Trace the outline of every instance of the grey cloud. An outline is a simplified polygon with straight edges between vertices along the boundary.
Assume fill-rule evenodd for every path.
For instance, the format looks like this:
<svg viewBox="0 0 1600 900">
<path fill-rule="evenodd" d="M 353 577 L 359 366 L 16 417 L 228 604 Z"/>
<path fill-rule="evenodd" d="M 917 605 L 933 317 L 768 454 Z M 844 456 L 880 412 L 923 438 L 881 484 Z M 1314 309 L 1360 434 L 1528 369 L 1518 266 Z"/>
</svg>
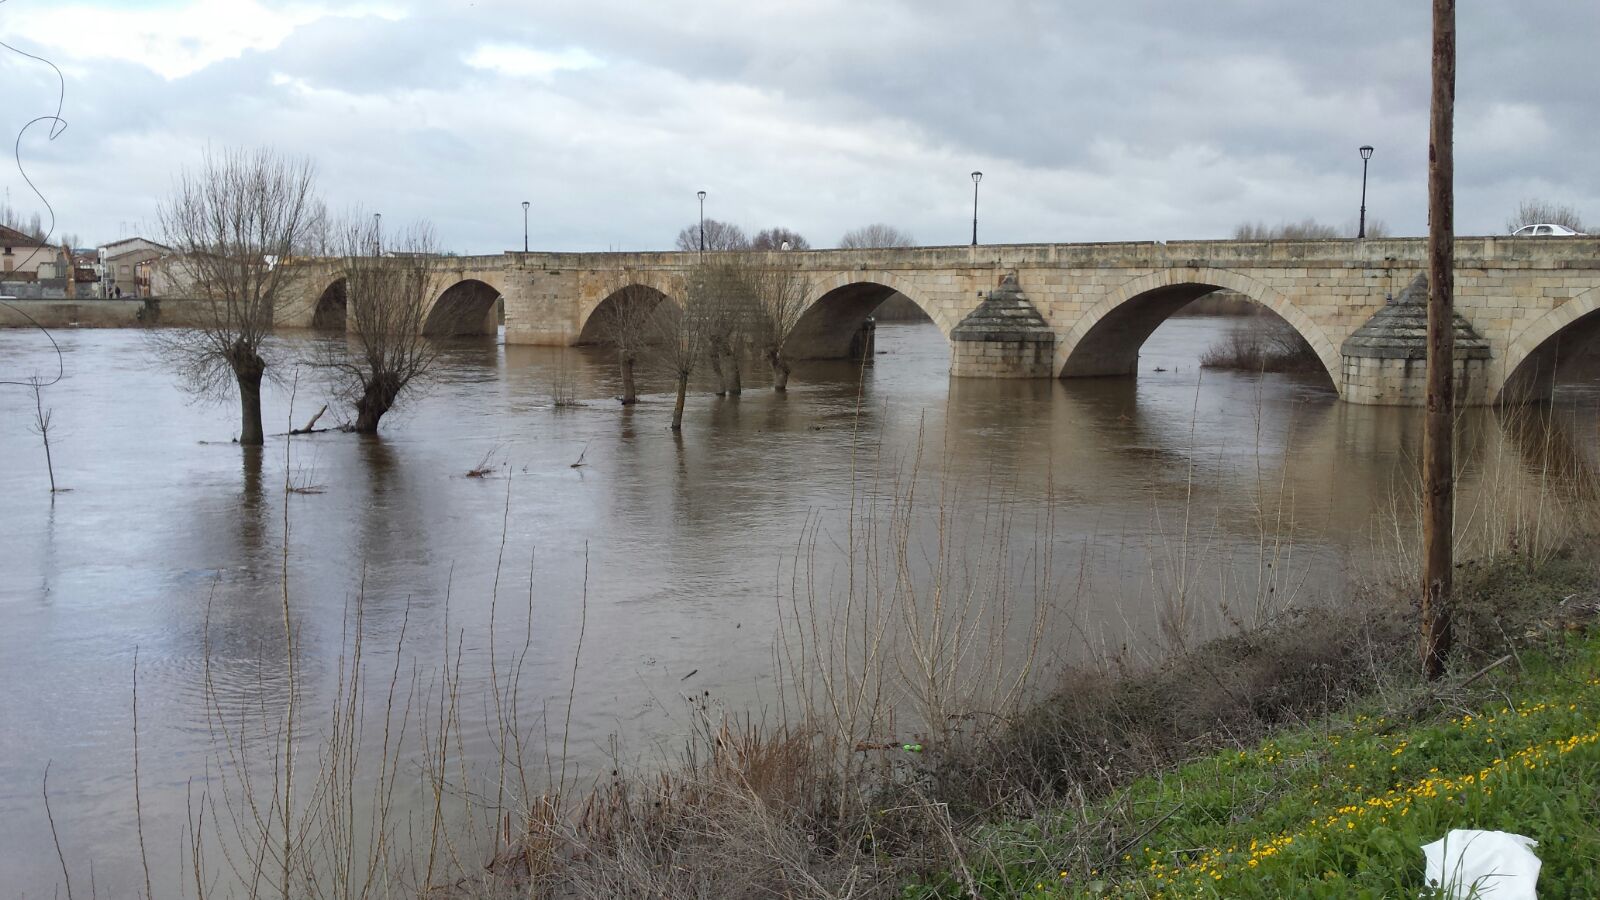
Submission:
<svg viewBox="0 0 1600 900">
<path fill-rule="evenodd" d="M 1425 5 L 1367 0 L 1338 4 L 1260 2 L 1076 4 L 940 0 L 759 5 L 710 0 L 690 6 L 623 1 L 482 3 L 420 7 L 401 22 L 330 17 L 299 29 L 277 48 L 247 53 L 169 83 L 131 64 L 89 61 L 73 114 L 78 143 L 38 151 L 75 211 L 109 225 L 144 213 L 101 212 L 109 202 L 139 206 L 132 183 L 159 195 L 176 163 L 195 157 L 203 143 L 273 143 L 318 157 L 334 204 L 357 201 L 395 215 L 435 217 L 445 241 L 463 250 L 495 250 L 520 242 L 520 199 L 535 201 L 535 243 L 564 248 L 662 247 L 694 213 L 693 190 L 709 188 L 717 215 L 753 228 L 788 223 L 823 245 L 862 221 L 889 220 L 930 242 L 961 240 L 970 211 L 969 168 L 984 168 L 984 237 L 995 240 L 1221 237 L 1242 219 L 1353 219 L 1360 175 L 1356 144 L 1375 144 L 1369 207 L 1403 233 L 1423 230 L 1429 27 Z M 1523 193 L 1534 189 L 1600 214 L 1600 184 L 1589 160 L 1600 116 L 1581 72 L 1600 29 L 1600 7 L 1492 2 L 1461 7 L 1457 214 L 1464 229 L 1494 230 Z M 603 61 L 602 68 L 514 79 L 466 66 L 466 55 L 487 42 L 556 52 L 577 47 Z M 14 62 L 0 60 L 0 74 L 23 76 Z"/>
</svg>

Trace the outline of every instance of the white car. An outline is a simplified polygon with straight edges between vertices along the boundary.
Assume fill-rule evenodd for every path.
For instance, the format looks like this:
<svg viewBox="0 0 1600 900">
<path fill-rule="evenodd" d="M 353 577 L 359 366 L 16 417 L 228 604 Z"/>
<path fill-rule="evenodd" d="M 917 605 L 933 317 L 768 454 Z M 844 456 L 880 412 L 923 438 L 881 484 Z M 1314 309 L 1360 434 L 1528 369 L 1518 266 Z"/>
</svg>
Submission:
<svg viewBox="0 0 1600 900">
<path fill-rule="evenodd" d="M 1528 224 L 1512 232 L 1512 236 L 1526 237 L 1531 236 L 1587 236 L 1586 233 L 1580 232 L 1559 224 Z"/>
</svg>

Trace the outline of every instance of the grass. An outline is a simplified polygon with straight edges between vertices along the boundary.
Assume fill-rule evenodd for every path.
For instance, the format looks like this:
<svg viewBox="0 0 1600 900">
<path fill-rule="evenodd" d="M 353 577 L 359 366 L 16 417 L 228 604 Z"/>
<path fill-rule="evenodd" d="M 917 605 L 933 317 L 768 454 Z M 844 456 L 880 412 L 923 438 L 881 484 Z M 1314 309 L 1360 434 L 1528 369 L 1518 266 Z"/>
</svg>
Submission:
<svg viewBox="0 0 1600 900">
<path fill-rule="evenodd" d="M 1360 897 L 1427 896 L 1420 848 L 1454 828 L 1505 829 L 1539 841 L 1542 895 L 1600 897 L 1600 797 L 1591 788 L 1600 778 L 1600 635 L 1587 628 L 1594 618 L 1593 579 L 1587 566 L 1569 557 L 1533 569 L 1518 559 L 1463 573 L 1465 609 L 1508 626 L 1498 644 L 1504 664 L 1472 669 L 1474 653 L 1457 656 L 1462 668 L 1444 688 L 1390 683 L 1323 717 L 1280 729 L 1251 746 L 1213 751 L 1184 764 L 1147 774 L 1091 802 L 1051 804 L 1033 815 L 976 827 L 966 837 L 967 872 L 927 880 L 904 889 L 907 900 L 971 895 L 974 879 L 982 896 L 1061 897 Z"/>
</svg>

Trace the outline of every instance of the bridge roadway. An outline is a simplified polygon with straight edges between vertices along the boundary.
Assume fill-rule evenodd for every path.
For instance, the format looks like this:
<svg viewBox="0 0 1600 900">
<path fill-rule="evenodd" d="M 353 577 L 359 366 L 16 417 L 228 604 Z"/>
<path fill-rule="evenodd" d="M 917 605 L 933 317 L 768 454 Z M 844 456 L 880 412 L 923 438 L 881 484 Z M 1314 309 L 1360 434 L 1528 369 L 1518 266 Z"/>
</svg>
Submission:
<svg viewBox="0 0 1600 900">
<path fill-rule="evenodd" d="M 1307 340 L 1342 398 L 1357 403 L 1420 405 L 1423 377 L 1415 316 L 1394 318 L 1394 302 L 1427 264 L 1423 239 L 1248 242 L 1222 241 L 1004 245 L 774 252 L 762 255 L 770 264 L 795 268 L 807 284 L 807 310 L 789 343 L 794 358 L 843 358 L 872 309 L 896 291 L 919 305 L 953 344 L 952 376 L 1063 378 L 1135 374 L 1140 345 L 1163 320 L 1192 299 L 1224 289 L 1268 308 Z M 1458 238 L 1455 300 L 1464 341 L 1456 363 L 1462 401 L 1471 404 L 1536 399 L 1548 391 L 1563 349 L 1600 327 L 1600 238 Z M 672 300 L 699 253 L 583 253 L 509 252 L 491 256 L 451 257 L 428 323 L 432 333 L 483 333 L 495 328 L 494 300 L 503 297 L 507 343 L 570 345 L 600 340 L 595 311 L 618 300 L 627 285 L 644 285 Z M 340 321 L 338 275 L 332 261 L 310 261 L 285 325 Z M 1015 329 L 994 325 L 997 301 Z"/>
</svg>

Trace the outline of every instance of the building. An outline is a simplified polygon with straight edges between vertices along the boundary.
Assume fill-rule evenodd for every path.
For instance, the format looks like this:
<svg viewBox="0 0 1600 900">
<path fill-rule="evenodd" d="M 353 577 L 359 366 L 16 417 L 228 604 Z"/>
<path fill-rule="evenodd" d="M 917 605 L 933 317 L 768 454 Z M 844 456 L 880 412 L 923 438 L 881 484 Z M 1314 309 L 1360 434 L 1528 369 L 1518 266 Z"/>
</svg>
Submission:
<svg viewBox="0 0 1600 900">
<path fill-rule="evenodd" d="M 141 279 L 141 268 L 148 273 L 149 267 L 140 265 L 173 252 L 169 248 L 144 238 L 134 237 L 106 244 L 98 248 L 102 267 L 103 297 L 142 298 L 152 296 L 148 274 Z"/>
<path fill-rule="evenodd" d="M 95 299 L 103 296 L 101 287 L 103 274 L 98 251 L 94 248 L 80 248 L 72 250 L 72 268 L 73 274 L 70 295 L 77 299 Z"/>
<path fill-rule="evenodd" d="M 7 281 L 35 281 L 41 278 L 50 279 L 61 277 L 64 266 L 63 254 L 60 249 L 16 229 L 0 225 L 0 279 Z M 40 267 L 45 267 L 45 271 L 41 274 Z"/>
</svg>

